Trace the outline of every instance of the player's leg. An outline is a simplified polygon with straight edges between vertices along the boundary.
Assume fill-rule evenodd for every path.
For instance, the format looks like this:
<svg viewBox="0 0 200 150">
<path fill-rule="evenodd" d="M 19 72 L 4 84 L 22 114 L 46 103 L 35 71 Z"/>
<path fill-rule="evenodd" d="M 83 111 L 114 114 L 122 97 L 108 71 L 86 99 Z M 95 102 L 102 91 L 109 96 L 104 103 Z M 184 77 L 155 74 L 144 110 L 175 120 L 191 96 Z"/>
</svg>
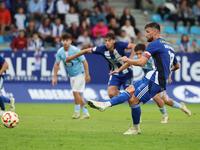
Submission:
<svg viewBox="0 0 200 150">
<path fill-rule="evenodd" d="M 169 118 L 168 114 L 167 114 L 165 106 L 163 100 L 160 98 L 164 91 L 163 92 L 156 94 L 153 98 L 153 99 L 156 103 L 157 104 L 162 115 L 162 118 L 161 123 L 167 123 L 167 122 Z"/>
<path fill-rule="evenodd" d="M 108 94 L 109 98 L 112 98 L 121 93 L 118 91 L 119 87 L 114 85 L 112 85 L 108 87 Z"/>
<path fill-rule="evenodd" d="M 4 102 L 2 98 L 1 97 L 0 95 L 0 106 L 1 108 L 0 115 L 4 115 L 2 114 L 6 111 Z M 1 90 L 0 93 L 1 95 Z"/>
<path fill-rule="evenodd" d="M 167 97 L 165 92 L 163 90 L 163 94 L 162 97 L 161 97 L 165 104 L 166 104 L 174 108 L 176 108 L 180 109 L 184 112 L 189 116 L 191 116 L 191 111 L 188 109 L 187 108 L 185 104 L 183 102 L 179 103 L 170 98 Z"/>
<path fill-rule="evenodd" d="M 107 108 L 113 106 L 123 103 L 129 99 L 130 97 L 131 99 L 131 94 L 133 94 L 135 90 L 134 86 L 139 86 L 142 82 L 142 80 L 139 80 L 135 82 L 133 87 L 133 85 L 130 85 L 125 91 L 114 97 L 107 102 L 98 102 L 90 100 L 86 101 L 88 102 L 88 106 L 89 105 L 93 108 L 97 109 L 101 111 L 103 111 Z M 128 92 L 127 90 L 128 88 Z"/>
<path fill-rule="evenodd" d="M 134 85 L 130 86 L 125 90 L 132 94 L 132 97 L 128 100 L 130 108 L 131 108 L 131 115 L 132 117 L 133 125 L 129 130 L 124 133 L 125 134 L 140 134 L 141 132 L 139 124 L 140 122 L 141 110 L 139 102 L 140 104 L 140 100 L 137 98 L 135 96 L 132 92 L 132 90 L 133 88 L 137 88 L 138 87 L 131 87 Z"/>
<path fill-rule="evenodd" d="M 79 92 L 77 92 L 73 91 L 74 101 L 75 105 L 75 109 L 74 114 L 72 117 L 72 119 L 78 119 L 80 116 L 80 106 L 81 100 L 80 99 Z"/>
<path fill-rule="evenodd" d="M 14 102 L 15 104 L 15 99 L 14 98 L 10 98 L 10 99 L 2 95 L 1 96 L 1 97 L 5 103 L 9 103 L 11 111 L 15 112 L 13 111 L 15 111 L 15 107 Z"/>
<path fill-rule="evenodd" d="M 85 74 L 81 74 L 73 78 L 71 79 L 73 79 L 71 84 L 72 86 L 73 95 L 74 94 L 76 94 L 76 96 L 74 96 L 75 100 L 74 98 L 75 102 L 75 113 L 73 117 L 72 118 L 76 119 L 80 117 L 80 107 L 83 112 L 83 117 L 82 115 L 81 119 L 85 119 L 90 117 L 90 116 L 87 109 L 85 105 L 85 102 L 83 98 L 82 97 L 81 93 L 84 91 L 85 87 Z"/>
<path fill-rule="evenodd" d="M 80 103 L 82 112 L 83 112 L 83 114 L 81 118 L 82 119 L 89 119 L 90 117 L 89 113 L 85 104 L 85 102 L 81 94 L 82 93 L 79 93 L 81 101 Z"/>
</svg>

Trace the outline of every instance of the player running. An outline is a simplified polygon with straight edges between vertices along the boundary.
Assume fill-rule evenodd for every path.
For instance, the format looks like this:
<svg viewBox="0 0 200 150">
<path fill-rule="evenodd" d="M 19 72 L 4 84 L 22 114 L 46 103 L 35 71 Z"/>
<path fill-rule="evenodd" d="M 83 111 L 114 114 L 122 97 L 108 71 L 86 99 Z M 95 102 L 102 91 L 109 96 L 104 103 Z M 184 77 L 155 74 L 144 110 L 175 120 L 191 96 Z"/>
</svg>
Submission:
<svg viewBox="0 0 200 150">
<path fill-rule="evenodd" d="M 165 91 L 162 92 L 157 94 L 153 97 L 153 99 L 157 104 L 161 113 L 162 113 L 162 119 L 161 123 L 167 123 L 167 122 L 169 118 L 168 113 L 167 115 L 166 109 L 164 105 L 165 104 L 166 104 L 174 108 L 176 108 L 180 109 L 184 112 L 189 116 L 191 116 L 191 114 L 190 110 L 187 109 L 184 103 L 178 103 L 170 98 L 167 98 Z M 140 59 L 144 53 L 146 48 L 147 47 L 143 44 L 137 44 L 134 49 L 136 54 L 133 58 L 134 59 Z M 147 65 L 141 66 L 141 67 L 145 75 L 148 71 L 152 70 L 154 65 L 154 61 L 152 57 L 150 57 L 150 58 L 146 64 Z M 169 81 L 167 82 L 171 83 L 172 82 L 171 77 L 171 72 L 169 76 Z M 164 101 L 159 101 L 158 97 L 159 97 Z"/>
<path fill-rule="evenodd" d="M 90 78 L 89 73 L 88 64 L 84 56 L 81 56 L 75 59 L 70 62 L 65 62 L 66 57 L 69 56 L 73 55 L 81 51 L 80 50 L 80 49 L 72 45 L 71 46 L 72 38 L 71 34 L 67 33 L 66 33 L 61 36 L 61 43 L 64 45 L 57 51 L 56 56 L 56 61 L 54 67 L 54 76 L 52 82 L 52 84 L 53 88 L 56 83 L 57 85 L 57 74 L 59 67 L 59 65 L 61 61 L 63 62 L 68 73 L 70 77 L 70 82 L 74 97 L 75 107 L 75 112 L 73 116 L 71 117 L 74 119 L 78 119 L 80 116 L 80 107 L 82 108 L 83 114 L 81 118 L 82 119 L 88 119 L 90 116 L 87 109 L 85 105 L 85 101 L 83 99 L 81 94 L 84 90 L 85 86 L 85 80 L 88 84 L 90 82 Z"/>
<path fill-rule="evenodd" d="M 5 107 L 4 102 L 9 103 L 11 111 L 14 111 L 15 109 L 15 108 L 14 104 L 15 100 L 14 98 L 10 98 L 10 99 L 6 97 L 3 96 L 1 92 L 1 88 L 2 90 L 3 88 L 4 79 L 6 75 L 6 69 L 7 69 L 9 65 L 7 61 L 0 55 L 0 106 L 1 108 L 0 115 L 4 115 L 2 114 L 6 112 L 6 111 Z"/>
<path fill-rule="evenodd" d="M 155 64 L 155 68 L 147 73 L 144 78 L 135 82 L 131 85 L 122 93 L 113 98 L 107 102 L 99 102 L 88 100 L 88 104 L 92 107 L 102 111 L 111 106 L 117 105 L 123 103 L 128 100 L 132 111 L 133 126 L 126 132 L 123 134 L 137 134 L 141 133 L 140 127 L 139 127 L 141 111 L 139 103 L 141 102 L 144 104 L 147 102 L 158 93 L 162 92 L 162 91 L 166 90 L 167 83 L 170 72 L 176 70 L 180 68 L 180 66 L 175 56 L 174 50 L 171 44 L 165 40 L 160 36 L 160 24 L 153 22 L 146 25 L 145 28 L 146 32 L 145 36 L 148 42 L 151 42 L 147 47 L 146 51 L 140 59 L 132 60 L 134 59 L 129 59 L 125 56 L 118 59 L 118 61 L 122 61 L 136 66 L 144 66 L 152 56 L 154 58 Z M 120 67 L 119 69 L 112 72 L 113 73 L 118 73 L 126 68 Z M 161 101 L 160 97 L 157 98 Z"/>
</svg>

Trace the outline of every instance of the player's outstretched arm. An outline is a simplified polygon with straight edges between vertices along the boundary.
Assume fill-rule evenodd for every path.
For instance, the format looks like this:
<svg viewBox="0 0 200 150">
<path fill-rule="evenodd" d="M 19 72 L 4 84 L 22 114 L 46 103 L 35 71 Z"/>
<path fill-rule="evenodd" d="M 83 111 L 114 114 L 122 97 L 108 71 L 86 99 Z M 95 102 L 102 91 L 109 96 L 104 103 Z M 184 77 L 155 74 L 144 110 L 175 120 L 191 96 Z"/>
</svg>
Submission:
<svg viewBox="0 0 200 150">
<path fill-rule="evenodd" d="M 176 64 L 176 65 L 173 66 L 171 70 L 171 71 L 175 71 L 180 68 L 180 65 L 178 61 Z"/>
<path fill-rule="evenodd" d="M 0 71 L 0 75 L 7 69 L 9 65 L 7 61 L 5 61 L 2 66 L 1 70 Z"/>
<path fill-rule="evenodd" d="M 88 64 L 86 58 L 83 62 L 84 67 L 85 71 L 85 79 L 86 83 L 89 83 L 91 79 L 89 73 L 89 69 Z"/>
<path fill-rule="evenodd" d="M 77 53 L 72 56 L 70 56 L 66 57 L 66 60 L 64 61 L 68 62 L 78 57 L 87 53 L 92 53 L 92 49 L 90 48 L 86 49 L 84 49 Z"/>
<path fill-rule="evenodd" d="M 139 66 L 143 66 L 148 62 L 148 58 L 147 58 L 143 56 L 139 59 L 135 59 L 135 60 L 127 58 L 128 57 L 124 56 L 118 59 L 119 62 L 120 60 L 124 62 L 128 63 L 132 65 Z"/>
<path fill-rule="evenodd" d="M 57 85 L 57 74 L 59 67 L 60 62 L 59 64 L 59 62 L 55 62 L 54 69 L 54 76 L 52 81 L 52 85 L 54 88 L 54 84 Z"/>
</svg>

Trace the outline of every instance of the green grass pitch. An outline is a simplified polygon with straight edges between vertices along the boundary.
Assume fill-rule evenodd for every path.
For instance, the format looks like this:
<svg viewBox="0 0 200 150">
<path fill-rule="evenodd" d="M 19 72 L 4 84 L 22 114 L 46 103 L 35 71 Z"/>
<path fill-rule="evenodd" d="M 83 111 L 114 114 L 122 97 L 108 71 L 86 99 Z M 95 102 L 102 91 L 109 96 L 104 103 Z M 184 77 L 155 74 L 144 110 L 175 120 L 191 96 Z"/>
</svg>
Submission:
<svg viewBox="0 0 200 150">
<path fill-rule="evenodd" d="M 75 120 L 71 119 L 74 111 L 74 104 L 69 104 L 65 103 L 61 104 L 22 104 L 16 103 L 16 112 L 19 117 L 19 123 L 14 129 L 5 128 L 1 123 L 0 128 L 0 149 L 3 150 L 60 150 L 62 149 L 69 150 L 134 150 L 132 149 L 141 150 L 196 150 L 200 149 L 200 104 L 186 104 L 193 114 L 189 117 L 180 110 L 166 106 L 168 114 L 170 118 L 167 124 L 161 124 L 161 115 L 156 104 L 151 104 L 141 105 L 142 113 L 142 121 L 140 125 L 142 133 L 139 135 L 124 135 L 122 134 L 131 127 L 132 123 L 130 112 L 131 111 L 127 103 L 110 108 L 103 112 L 90 108 L 88 109 L 92 118 L 84 120 L 79 119 Z M 9 104 L 5 106 L 9 109 Z"/>
</svg>

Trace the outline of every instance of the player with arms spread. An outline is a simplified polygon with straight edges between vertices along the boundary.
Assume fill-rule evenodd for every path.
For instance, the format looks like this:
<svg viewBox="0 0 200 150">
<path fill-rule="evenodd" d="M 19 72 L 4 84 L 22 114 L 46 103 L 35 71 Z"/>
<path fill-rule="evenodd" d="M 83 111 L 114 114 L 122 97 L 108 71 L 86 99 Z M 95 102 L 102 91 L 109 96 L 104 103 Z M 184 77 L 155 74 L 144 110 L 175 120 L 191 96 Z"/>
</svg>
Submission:
<svg viewBox="0 0 200 150">
<path fill-rule="evenodd" d="M 85 80 L 88 84 L 90 82 L 90 78 L 89 73 L 88 64 L 84 56 L 81 56 L 77 58 L 70 62 L 65 62 L 66 57 L 69 56 L 73 55 L 81 51 L 80 50 L 80 49 L 72 45 L 71 46 L 72 38 L 71 34 L 67 33 L 66 33 L 61 36 L 61 42 L 63 45 L 57 52 L 56 57 L 56 61 L 54 67 L 54 76 L 52 82 L 52 84 L 53 88 L 56 83 L 57 85 L 57 74 L 59 67 L 59 65 L 61 61 L 63 62 L 68 73 L 70 77 L 70 82 L 74 97 L 75 105 L 75 112 L 73 116 L 71 117 L 74 119 L 78 119 L 80 116 L 80 107 L 82 108 L 83 114 L 81 118 L 82 119 L 86 119 L 90 117 L 90 116 L 87 109 L 85 105 L 85 101 L 83 99 L 81 94 L 84 90 L 85 86 Z"/>
<path fill-rule="evenodd" d="M 92 107 L 102 111 L 111 106 L 117 105 L 123 103 L 128 100 L 131 108 L 132 108 L 132 112 L 133 126 L 126 132 L 123 134 L 137 134 L 141 133 L 140 127 L 139 127 L 141 111 L 139 104 L 141 101 L 144 105 L 147 102 L 158 93 L 162 92 L 162 91 L 166 90 L 167 83 L 170 72 L 176 70 L 180 68 L 180 66 L 175 56 L 174 50 L 170 43 L 163 39 L 160 35 L 160 24 L 153 22 L 146 25 L 145 28 L 146 32 L 145 36 L 148 42 L 151 42 L 147 47 L 146 51 L 141 58 L 136 60 L 130 59 L 125 56 L 117 60 L 137 66 L 144 66 L 152 56 L 154 58 L 155 64 L 155 68 L 147 73 L 144 78 L 135 82 L 131 85 L 122 93 L 113 98 L 107 102 L 99 102 L 88 100 L 88 104 Z M 112 72 L 111 74 L 120 72 L 126 68 L 120 67 L 119 69 Z M 159 97 L 157 98 L 162 101 Z"/>
<path fill-rule="evenodd" d="M 132 84 L 133 80 L 132 70 L 128 63 L 124 63 L 123 61 L 118 61 L 118 59 L 123 57 L 124 55 L 125 57 L 125 49 L 129 49 L 133 50 L 131 52 L 130 58 L 134 58 L 133 57 L 135 53 L 134 50 L 135 44 L 129 43 L 127 42 L 115 41 L 115 35 L 112 33 L 107 33 L 104 38 L 105 40 L 105 45 L 101 45 L 96 47 L 85 49 L 84 49 L 72 56 L 66 58 L 66 62 L 69 62 L 78 57 L 87 53 L 91 54 L 91 53 L 100 55 L 104 57 L 109 63 L 110 72 L 112 72 L 119 69 L 121 67 L 126 69 L 123 70 L 118 72 L 111 75 L 110 76 L 108 86 L 108 96 L 111 98 L 121 93 L 117 90 L 119 90 L 122 84 L 124 89 L 125 89 L 130 85 Z"/>
<path fill-rule="evenodd" d="M 168 113 L 167 115 L 166 109 L 164 105 L 165 104 L 166 104 L 174 108 L 176 108 L 180 109 L 184 112 L 189 116 L 191 116 L 191 114 L 190 110 L 188 110 L 183 102 L 179 103 L 178 103 L 170 98 L 167 97 L 165 91 L 162 92 L 157 94 L 153 97 L 153 99 L 157 104 L 161 113 L 162 113 L 162 119 L 161 123 L 167 123 L 167 122 L 169 118 Z M 147 47 L 143 44 L 138 44 L 135 46 L 135 50 L 136 54 L 133 58 L 134 59 L 140 59 L 144 53 L 146 48 Z M 154 65 L 154 61 L 152 57 L 151 57 L 145 65 L 141 67 L 145 75 L 148 71 L 149 71 L 153 69 Z M 171 72 L 169 76 L 169 81 L 167 82 L 171 83 L 172 82 L 171 77 Z M 160 97 L 163 101 L 158 101 L 160 100 L 156 97 Z"/>
</svg>

